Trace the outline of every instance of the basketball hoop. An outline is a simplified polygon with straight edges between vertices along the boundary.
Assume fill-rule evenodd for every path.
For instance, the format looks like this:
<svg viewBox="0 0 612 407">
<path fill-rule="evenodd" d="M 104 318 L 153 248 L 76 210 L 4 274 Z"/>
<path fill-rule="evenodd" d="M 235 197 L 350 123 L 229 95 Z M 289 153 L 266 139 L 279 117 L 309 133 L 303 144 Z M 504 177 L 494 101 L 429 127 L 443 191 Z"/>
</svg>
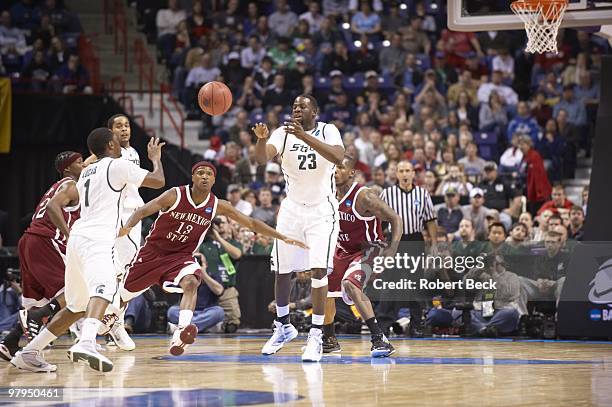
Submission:
<svg viewBox="0 0 612 407">
<path fill-rule="evenodd" d="M 558 52 L 557 47 L 557 37 L 558 29 L 568 6 L 568 0 L 518 0 L 511 3 L 511 9 L 524 23 L 528 39 L 527 45 L 525 51 L 532 53 Z"/>
</svg>

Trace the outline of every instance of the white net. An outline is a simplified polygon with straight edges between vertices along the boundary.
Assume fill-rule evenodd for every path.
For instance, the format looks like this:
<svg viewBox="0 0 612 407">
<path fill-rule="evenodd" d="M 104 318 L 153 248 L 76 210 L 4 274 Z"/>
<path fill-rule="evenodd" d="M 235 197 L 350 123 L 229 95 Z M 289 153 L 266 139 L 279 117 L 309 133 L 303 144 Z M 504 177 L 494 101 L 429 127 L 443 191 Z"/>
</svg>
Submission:
<svg viewBox="0 0 612 407">
<path fill-rule="evenodd" d="M 557 45 L 557 33 L 565 11 L 568 5 L 568 1 L 562 0 L 552 1 L 520 0 L 512 3 L 511 6 L 512 11 L 520 17 L 524 24 L 528 39 L 527 45 L 525 51 L 532 53 L 558 52 Z"/>
</svg>

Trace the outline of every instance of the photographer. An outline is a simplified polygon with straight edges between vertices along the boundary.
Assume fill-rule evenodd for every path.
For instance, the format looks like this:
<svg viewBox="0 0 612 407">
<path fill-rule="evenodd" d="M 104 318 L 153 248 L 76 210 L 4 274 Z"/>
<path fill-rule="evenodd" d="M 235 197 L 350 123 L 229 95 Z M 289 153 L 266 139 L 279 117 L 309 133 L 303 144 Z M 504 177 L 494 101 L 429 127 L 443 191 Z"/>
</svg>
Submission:
<svg viewBox="0 0 612 407">
<path fill-rule="evenodd" d="M 452 309 L 455 299 L 459 297 L 460 290 L 448 289 L 434 290 L 430 293 L 432 297 L 432 308 L 426 313 L 426 324 L 432 328 L 433 333 L 440 333 L 451 332 L 446 328 L 451 328 L 453 321 Z M 424 276 L 428 281 L 455 282 L 461 280 L 463 274 L 452 268 L 443 266 L 440 268 L 431 268 L 426 270 Z M 444 229 L 438 227 L 438 255 L 444 257 L 453 255 L 448 237 Z"/>
<path fill-rule="evenodd" d="M 11 329 L 18 319 L 18 312 L 21 306 L 21 289 L 16 277 L 11 271 L 7 271 L 5 278 L 0 287 L 0 332 L 7 331 Z"/>
<path fill-rule="evenodd" d="M 201 264 L 202 280 L 197 292 L 197 300 L 192 319 L 192 323 L 196 325 L 199 333 L 201 333 L 223 321 L 224 315 L 223 309 L 218 305 L 219 299 L 223 292 L 223 287 L 220 274 L 213 270 L 208 269 L 205 257 L 199 253 L 194 253 L 194 257 L 198 258 Z M 169 324 L 177 325 L 179 321 L 179 305 L 173 305 L 168 310 L 167 315 Z"/>
<path fill-rule="evenodd" d="M 236 267 L 234 263 L 242 257 L 242 244 L 233 239 L 233 230 L 231 225 L 225 216 L 217 216 L 213 222 L 213 228 L 207 235 L 199 250 L 204 256 L 208 265 L 208 269 L 211 274 L 219 273 L 224 290 L 219 299 L 219 304 L 223 309 L 225 314 L 224 323 L 224 331 L 228 333 L 234 333 L 240 324 L 241 313 L 239 303 L 239 294 L 236 288 Z"/>
<path fill-rule="evenodd" d="M 464 282 L 469 279 L 484 282 L 491 281 L 495 283 L 495 289 L 473 291 L 466 294 L 475 295 L 473 303 L 473 309 L 470 313 L 471 319 L 469 328 L 480 336 L 491 337 L 496 337 L 500 334 L 509 334 L 517 329 L 519 321 L 518 303 L 521 292 L 521 284 L 518 276 L 506 269 L 503 257 L 493 251 L 487 256 L 484 268 L 476 268 L 467 273 L 464 278 Z M 461 317 L 461 311 L 453 311 L 453 317 L 457 318 Z"/>
<path fill-rule="evenodd" d="M 520 300 L 518 302 L 521 315 L 527 314 L 527 303 L 532 300 L 546 300 L 558 302 L 561 294 L 570 258 L 570 253 L 564 245 L 564 235 L 556 230 L 549 230 L 544 237 L 545 254 L 536 256 L 535 263 L 529 276 L 520 276 L 521 290 Z M 557 228 L 562 229 L 558 226 L 553 228 Z"/>
</svg>

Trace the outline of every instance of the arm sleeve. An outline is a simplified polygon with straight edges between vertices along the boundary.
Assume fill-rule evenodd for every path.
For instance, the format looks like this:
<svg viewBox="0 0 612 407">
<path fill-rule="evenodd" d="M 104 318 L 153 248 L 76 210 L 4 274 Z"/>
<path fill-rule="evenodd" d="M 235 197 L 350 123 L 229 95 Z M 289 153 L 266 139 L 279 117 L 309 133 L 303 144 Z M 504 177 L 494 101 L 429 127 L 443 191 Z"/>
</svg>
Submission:
<svg viewBox="0 0 612 407">
<path fill-rule="evenodd" d="M 283 149 L 283 146 L 285 142 L 286 135 L 284 129 L 283 131 L 283 127 L 279 127 L 273 131 L 269 139 L 268 139 L 267 143 L 272 145 L 276 148 L 277 154 L 281 154 Z"/>
<path fill-rule="evenodd" d="M 337 127 L 333 124 L 326 124 L 322 130 L 324 139 L 327 144 L 332 145 L 338 145 L 344 147 L 343 141 L 339 131 Z"/>
<path fill-rule="evenodd" d="M 123 159 L 116 159 L 111 163 L 109 165 L 109 182 L 113 188 L 117 188 L 120 189 L 127 184 L 135 185 L 136 187 L 140 187 L 146 176 L 148 175 L 149 171 L 141 168 L 130 161 Z"/>
</svg>

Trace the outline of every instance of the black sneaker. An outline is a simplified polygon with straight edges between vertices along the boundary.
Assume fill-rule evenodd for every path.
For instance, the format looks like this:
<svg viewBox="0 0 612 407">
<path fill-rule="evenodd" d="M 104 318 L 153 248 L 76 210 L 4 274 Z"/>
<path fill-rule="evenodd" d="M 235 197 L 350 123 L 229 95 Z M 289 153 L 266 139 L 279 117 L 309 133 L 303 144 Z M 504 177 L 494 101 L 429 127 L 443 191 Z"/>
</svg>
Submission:
<svg viewBox="0 0 612 407">
<path fill-rule="evenodd" d="M 44 321 L 32 318 L 26 309 L 21 309 L 18 314 L 19 320 L 25 335 L 29 341 L 35 338 L 38 334 L 44 327 Z"/>
<path fill-rule="evenodd" d="M 379 358 L 388 357 L 394 353 L 395 349 L 384 335 L 379 336 L 372 339 L 371 356 L 375 358 Z"/>
<path fill-rule="evenodd" d="M 330 353 L 341 352 L 341 346 L 340 346 L 336 336 L 326 337 L 324 336 L 322 340 L 323 353 Z"/>
<path fill-rule="evenodd" d="M 0 357 L 8 362 L 12 361 L 11 360 L 15 355 L 19 349 L 19 347 L 18 346 L 14 346 L 3 341 L 1 342 L 0 343 Z"/>
</svg>

